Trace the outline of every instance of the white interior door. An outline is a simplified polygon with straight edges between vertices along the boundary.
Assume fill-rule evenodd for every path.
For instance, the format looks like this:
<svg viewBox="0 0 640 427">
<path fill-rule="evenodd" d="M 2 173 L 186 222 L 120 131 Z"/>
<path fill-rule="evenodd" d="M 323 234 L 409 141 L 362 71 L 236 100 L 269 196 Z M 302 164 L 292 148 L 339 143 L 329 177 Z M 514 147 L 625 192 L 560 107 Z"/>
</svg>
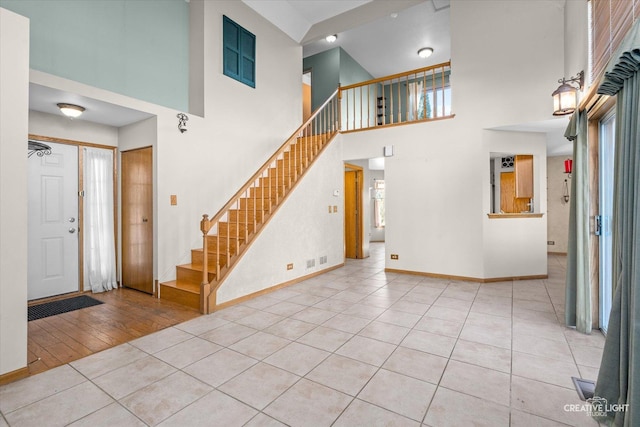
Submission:
<svg viewBox="0 0 640 427">
<path fill-rule="evenodd" d="M 46 143 L 52 147 L 51 154 L 40 157 L 35 154 L 28 159 L 29 166 L 28 171 L 29 176 L 28 187 L 29 196 L 28 215 L 28 299 L 32 300 L 72 292 L 79 290 L 78 266 L 79 260 L 78 221 L 78 151 L 76 146 L 52 143 Z"/>
</svg>

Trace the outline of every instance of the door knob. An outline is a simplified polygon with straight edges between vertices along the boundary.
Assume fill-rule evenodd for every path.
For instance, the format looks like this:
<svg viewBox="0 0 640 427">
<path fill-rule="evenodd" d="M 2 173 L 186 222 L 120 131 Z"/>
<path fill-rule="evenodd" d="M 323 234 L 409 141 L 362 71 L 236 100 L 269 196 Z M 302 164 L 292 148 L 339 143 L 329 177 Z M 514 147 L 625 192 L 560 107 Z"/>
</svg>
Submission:
<svg viewBox="0 0 640 427">
<path fill-rule="evenodd" d="M 146 222 L 144 223 L 148 222 L 148 219 L 147 218 L 142 218 L 142 222 Z"/>
<path fill-rule="evenodd" d="M 75 233 L 76 229 L 74 228 L 69 228 L 68 232 L 69 230 L 69 234 L 70 232 L 71 234 Z"/>
<path fill-rule="evenodd" d="M 71 217 L 67 220 L 71 223 L 75 222 L 75 218 L 73 217 Z"/>
</svg>

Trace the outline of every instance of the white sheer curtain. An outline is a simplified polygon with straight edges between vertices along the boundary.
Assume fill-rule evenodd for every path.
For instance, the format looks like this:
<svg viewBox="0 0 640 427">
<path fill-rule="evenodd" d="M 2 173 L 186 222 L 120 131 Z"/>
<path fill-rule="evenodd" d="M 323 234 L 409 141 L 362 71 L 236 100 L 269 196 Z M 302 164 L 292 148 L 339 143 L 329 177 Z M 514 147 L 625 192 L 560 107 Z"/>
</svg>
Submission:
<svg viewBox="0 0 640 427">
<path fill-rule="evenodd" d="M 409 110 L 407 113 L 407 119 L 411 121 L 420 119 L 425 118 L 424 111 L 424 106 L 422 105 L 424 102 L 423 97 L 424 95 L 422 82 L 409 82 L 408 87 Z"/>
<path fill-rule="evenodd" d="M 117 288 L 114 231 L 113 168 L 113 152 L 109 150 L 84 147 L 83 151 L 84 175 L 83 181 L 84 187 L 84 276 L 85 289 L 89 286 L 93 292 L 102 292 Z"/>
</svg>

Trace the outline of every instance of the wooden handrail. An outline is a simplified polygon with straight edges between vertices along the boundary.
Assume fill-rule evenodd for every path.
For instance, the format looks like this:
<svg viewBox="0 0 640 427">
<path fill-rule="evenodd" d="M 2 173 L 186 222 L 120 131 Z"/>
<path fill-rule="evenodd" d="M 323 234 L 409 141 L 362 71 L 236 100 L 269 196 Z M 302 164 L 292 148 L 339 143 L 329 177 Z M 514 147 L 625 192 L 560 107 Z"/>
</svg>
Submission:
<svg viewBox="0 0 640 427">
<path fill-rule="evenodd" d="M 451 66 L 450 60 L 449 61 L 431 66 L 416 69 L 383 77 L 365 81 L 350 85 L 346 86 L 342 86 L 338 89 L 341 92 L 363 86 L 365 86 L 390 80 L 411 75 L 413 74 L 417 74 L 440 68 L 449 67 Z"/>
</svg>

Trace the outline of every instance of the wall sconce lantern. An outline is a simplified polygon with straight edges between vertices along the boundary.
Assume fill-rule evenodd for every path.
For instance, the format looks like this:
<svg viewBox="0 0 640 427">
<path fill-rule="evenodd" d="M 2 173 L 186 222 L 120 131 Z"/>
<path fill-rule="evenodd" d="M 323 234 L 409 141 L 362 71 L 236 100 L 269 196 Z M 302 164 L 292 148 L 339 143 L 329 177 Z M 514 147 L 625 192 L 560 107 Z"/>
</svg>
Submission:
<svg viewBox="0 0 640 427">
<path fill-rule="evenodd" d="M 557 81 L 562 84 L 552 93 L 554 109 L 553 115 L 558 116 L 568 115 L 573 113 L 577 107 L 578 101 L 578 90 L 582 90 L 584 85 L 584 71 L 580 71 L 576 77 L 572 77 L 568 79 L 562 78 Z"/>
<path fill-rule="evenodd" d="M 568 179 L 571 179 L 572 167 L 572 159 L 566 159 L 564 162 L 564 173 L 567 174 L 567 179 L 564 180 L 563 187 L 563 191 L 562 198 L 565 203 L 568 203 L 570 198 L 568 184 Z"/>
<path fill-rule="evenodd" d="M 179 120 L 178 127 L 178 128 L 182 134 L 183 133 L 187 131 L 186 126 L 186 121 L 188 121 L 188 117 L 187 115 L 183 113 L 180 113 L 176 115 Z"/>
</svg>

